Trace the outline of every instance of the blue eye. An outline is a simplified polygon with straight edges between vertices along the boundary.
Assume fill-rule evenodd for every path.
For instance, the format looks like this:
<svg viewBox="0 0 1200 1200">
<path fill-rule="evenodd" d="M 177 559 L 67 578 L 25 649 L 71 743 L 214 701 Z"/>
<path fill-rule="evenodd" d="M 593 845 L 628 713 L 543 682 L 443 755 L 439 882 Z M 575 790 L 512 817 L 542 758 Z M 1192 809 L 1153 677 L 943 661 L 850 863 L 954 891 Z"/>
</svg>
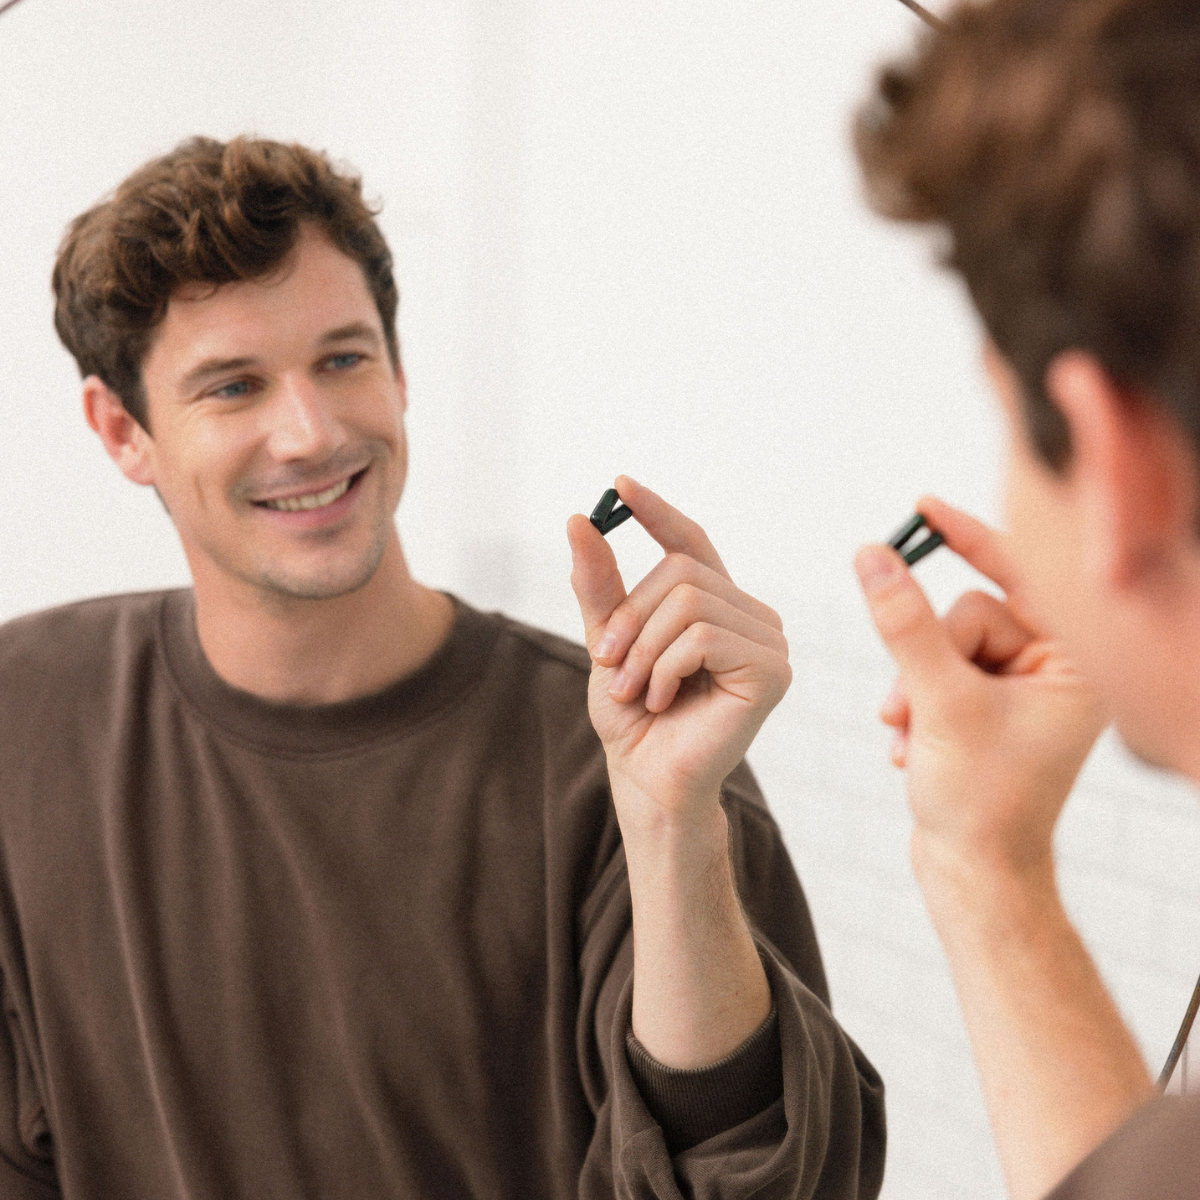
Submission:
<svg viewBox="0 0 1200 1200">
<path fill-rule="evenodd" d="M 332 356 L 328 361 L 329 366 L 335 370 L 346 370 L 358 364 L 363 359 L 364 355 L 354 352 L 349 352 Z"/>
<path fill-rule="evenodd" d="M 249 392 L 251 386 L 248 380 L 239 380 L 220 386 L 212 394 L 220 398 L 235 399 L 245 397 Z"/>
</svg>

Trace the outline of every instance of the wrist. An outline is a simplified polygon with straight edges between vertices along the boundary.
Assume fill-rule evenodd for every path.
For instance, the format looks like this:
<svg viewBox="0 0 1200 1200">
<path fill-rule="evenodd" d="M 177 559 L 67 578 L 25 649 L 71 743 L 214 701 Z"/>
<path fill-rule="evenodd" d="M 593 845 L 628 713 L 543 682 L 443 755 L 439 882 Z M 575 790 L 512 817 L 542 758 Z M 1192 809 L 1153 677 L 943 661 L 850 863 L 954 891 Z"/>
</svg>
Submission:
<svg viewBox="0 0 1200 1200">
<path fill-rule="evenodd" d="M 727 826 L 720 803 L 720 787 L 682 783 L 649 787 L 610 769 L 609 778 L 612 797 L 624 839 L 671 844 L 710 839 L 719 827 L 723 844 Z"/>
<path fill-rule="evenodd" d="M 917 832 L 913 837 L 911 850 L 914 872 L 932 921 L 943 942 L 969 937 L 975 940 L 1007 939 L 1067 921 L 1057 887 L 1052 853 L 1021 858 L 963 850 Z"/>
</svg>

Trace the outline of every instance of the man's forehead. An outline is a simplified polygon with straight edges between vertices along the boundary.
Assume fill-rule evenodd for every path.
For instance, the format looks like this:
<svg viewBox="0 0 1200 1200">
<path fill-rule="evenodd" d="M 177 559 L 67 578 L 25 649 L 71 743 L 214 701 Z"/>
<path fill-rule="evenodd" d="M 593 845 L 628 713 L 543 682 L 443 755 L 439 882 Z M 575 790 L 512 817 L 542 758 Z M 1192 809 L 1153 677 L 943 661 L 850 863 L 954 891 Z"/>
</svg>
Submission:
<svg viewBox="0 0 1200 1200">
<path fill-rule="evenodd" d="M 382 336 L 378 312 L 359 264 L 338 250 L 321 236 L 303 236 L 292 253 L 277 270 L 259 278 L 216 285 L 199 283 L 186 285 L 172 296 L 147 359 L 169 357 L 173 373 L 185 374 L 195 362 L 209 358 L 251 357 L 314 344 L 335 331 L 367 326 L 377 338 Z"/>
</svg>

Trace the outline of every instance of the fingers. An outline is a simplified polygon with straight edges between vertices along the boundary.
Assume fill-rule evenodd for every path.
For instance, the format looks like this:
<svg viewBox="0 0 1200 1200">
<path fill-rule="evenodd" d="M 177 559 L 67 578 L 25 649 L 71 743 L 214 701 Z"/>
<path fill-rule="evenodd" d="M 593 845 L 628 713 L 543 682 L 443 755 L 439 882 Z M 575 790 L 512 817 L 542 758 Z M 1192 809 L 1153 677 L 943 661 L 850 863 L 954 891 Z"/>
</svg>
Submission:
<svg viewBox="0 0 1200 1200">
<path fill-rule="evenodd" d="M 964 658 L 989 671 L 999 672 L 1008 669 L 1031 642 L 1035 641 L 1035 635 L 1018 621 L 1007 604 L 986 592 L 972 591 L 960 596 L 942 621 L 951 639 Z"/>
<path fill-rule="evenodd" d="M 586 643 L 594 658 L 597 643 L 603 640 L 605 626 L 613 612 L 625 598 L 626 594 L 613 551 L 605 539 L 586 517 L 575 515 L 568 521 L 567 532 L 573 559 L 571 581 L 583 618 Z"/>
<path fill-rule="evenodd" d="M 651 490 L 639 484 L 628 476 L 617 477 L 615 485 L 621 500 L 631 508 L 636 519 L 667 553 L 687 555 L 728 580 L 729 575 L 715 549 L 702 528 Z"/>
<path fill-rule="evenodd" d="M 1005 672 L 1023 669 L 1026 649 L 1038 639 L 1016 617 L 1007 604 L 984 592 L 972 591 L 961 596 L 941 621 L 951 641 L 963 659 L 991 672 Z M 902 680 L 898 679 L 880 707 L 879 716 L 883 723 L 898 730 L 907 729 L 911 711 L 908 695 Z"/>
<path fill-rule="evenodd" d="M 948 633 L 899 555 L 888 546 L 866 546 L 858 552 L 855 564 L 874 625 L 900 669 L 908 693 L 937 686 L 950 674 L 961 671 L 964 663 Z"/>
<path fill-rule="evenodd" d="M 782 622 L 778 614 L 767 605 L 739 589 L 725 576 L 681 552 L 672 552 L 667 555 L 628 595 L 612 612 L 607 622 L 607 633 L 614 639 L 605 645 L 606 655 L 596 657 L 606 665 L 620 664 L 657 610 L 678 587 L 689 587 L 710 594 L 757 623 L 773 628 L 782 635 Z"/>
<path fill-rule="evenodd" d="M 791 681 L 791 671 L 785 659 L 774 650 L 719 626 L 702 622 L 689 625 L 656 660 L 650 678 L 645 703 L 648 712 L 664 712 L 674 700 L 683 681 L 702 671 L 707 671 L 708 686 L 718 688 L 752 706 L 761 708 L 763 718 L 785 693 Z"/>
<path fill-rule="evenodd" d="M 1018 674 L 1037 669 L 1040 660 L 1029 658 L 1043 644 L 1016 619 L 1008 605 L 987 593 L 969 592 L 960 597 L 941 622 L 951 642 L 962 658 L 987 671 Z M 898 768 L 906 768 L 912 710 L 907 690 L 902 679 L 898 679 L 881 705 L 879 716 L 881 721 L 895 731 L 890 750 L 890 761 Z"/>
<path fill-rule="evenodd" d="M 943 536 L 949 547 L 984 575 L 991 579 L 1007 592 L 1014 590 L 1018 581 L 1016 569 L 1008 553 L 1005 536 L 969 515 L 934 497 L 926 496 L 917 503 L 917 511 L 926 518 L 930 526 Z"/>
<path fill-rule="evenodd" d="M 725 629 L 776 654 L 786 661 L 788 652 L 787 640 L 779 629 L 754 617 L 728 601 L 690 582 L 677 585 L 652 611 L 629 650 L 609 689 L 614 699 L 626 704 L 636 698 L 647 684 L 658 662 L 668 649 L 692 626 L 703 624 Z"/>
</svg>

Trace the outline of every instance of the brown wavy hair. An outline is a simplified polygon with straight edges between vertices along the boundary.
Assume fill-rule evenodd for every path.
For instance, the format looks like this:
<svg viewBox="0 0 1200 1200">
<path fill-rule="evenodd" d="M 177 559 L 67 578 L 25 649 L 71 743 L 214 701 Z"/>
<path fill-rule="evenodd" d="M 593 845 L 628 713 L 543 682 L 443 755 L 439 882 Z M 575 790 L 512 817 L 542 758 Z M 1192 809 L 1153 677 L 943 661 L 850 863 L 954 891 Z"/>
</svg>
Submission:
<svg viewBox="0 0 1200 1200">
<path fill-rule="evenodd" d="M 303 222 L 315 223 L 339 250 L 359 263 L 379 313 L 393 366 L 399 367 L 396 315 L 398 300 L 391 254 L 374 218 L 377 212 L 364 201 L 359 177 L 335 168 L 325 155 L 304 147 L 242 136 L 227 143 L 196 136 L 137 170 L 108 198 L 73 221 L 60 245 L 53 275 L 56 330 L 84 376 L 96 375 L 120 397 L 129 414 L 149 429 L 141 367 L 172 296 L 183 284 L 220 284 L 259 278 L 274 270 L 294 248 Z"/>
<path fill-rule="evenodd" d="M 883 69 L 874 97 L 859 111 L 856 142 L 870 198 L 877 210 L 896 219 L 937 225 L 947 234 L 945 260 L 963 276 L 992 339 L 1022 379 L 1030 437 L 1047 464 L 1061 469 L 1071 452 L 1066 422 L 1044 392 L 1045 371 L 1056 354 L 1071 347 L 1090 351 L 1139 403 L 1149 397 L 1167 407 L 1200 450 L 1200 4 L 1195 0 L 993 0 L 959 4 L 947 17 L 945 30 L 925 35 L 911 58 Z"/>
</svg>

